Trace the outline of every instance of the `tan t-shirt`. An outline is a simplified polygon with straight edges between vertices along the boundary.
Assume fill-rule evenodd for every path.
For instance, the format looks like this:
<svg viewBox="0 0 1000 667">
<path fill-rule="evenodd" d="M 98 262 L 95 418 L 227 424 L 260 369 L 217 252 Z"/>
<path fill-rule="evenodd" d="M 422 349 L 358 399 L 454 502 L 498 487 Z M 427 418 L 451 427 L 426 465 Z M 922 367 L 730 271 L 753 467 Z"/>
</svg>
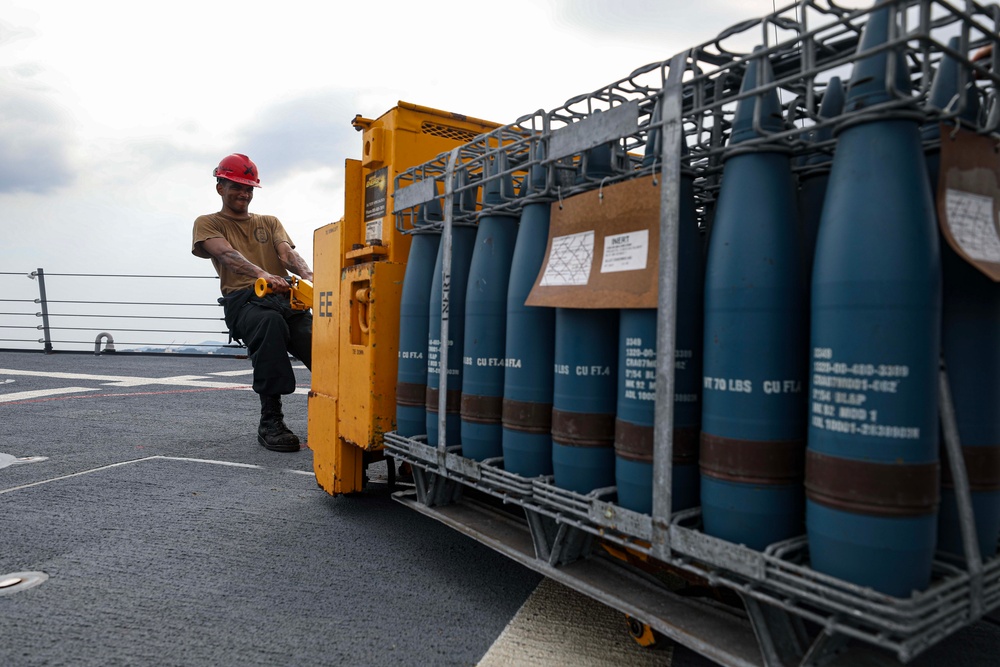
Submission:
<svg viewBox="0 0 1000 667">
<path fill-rule="evenodd" d="M 199 216 L 194 223 L 192 253 L 197 257 L 210 258 L 220 279 L 222 295 L 253 286 L 255 278 L 230 271 L 200 245 L 203 241 L 213 238 L 223 238 L 249 261 L 272 274 L 283 276 L 289 275 L 281 263 L 277 250 L 278 243 L 285 242 L 295 247 L 278 219 L 272 216 L 254 214 L 247 220 L 237 220 L 220 213 Z"/>
</svg>

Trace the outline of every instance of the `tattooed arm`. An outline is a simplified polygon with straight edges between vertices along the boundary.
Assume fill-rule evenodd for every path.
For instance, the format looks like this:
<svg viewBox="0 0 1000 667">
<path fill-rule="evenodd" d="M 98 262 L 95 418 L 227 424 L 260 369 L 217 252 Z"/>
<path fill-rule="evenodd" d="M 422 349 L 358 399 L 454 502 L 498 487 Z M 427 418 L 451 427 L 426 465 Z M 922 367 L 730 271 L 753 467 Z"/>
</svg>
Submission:
<svg viewBox="0 0 1000 667">
<path fill-rule="evenodd" d="M 287 243 L 278 243 L 278 250 L 279 257 L 284 267 L 292 273 L 302 278 L 311 282 L 313 281 L 313 273 L 303 258 Z"/>
<path fill-rule="evenodd" d="M 288 292 L 289 288 L 283 276 L 273 275 L 249 261 L 227 241 L 219 236 L 202 241 L 202 248 L 231 271 L 254 278 L 265 278 L 273 291 L 279 293 Z M 310 271 L 309 278 L 313 276 Z"/>
</svg>

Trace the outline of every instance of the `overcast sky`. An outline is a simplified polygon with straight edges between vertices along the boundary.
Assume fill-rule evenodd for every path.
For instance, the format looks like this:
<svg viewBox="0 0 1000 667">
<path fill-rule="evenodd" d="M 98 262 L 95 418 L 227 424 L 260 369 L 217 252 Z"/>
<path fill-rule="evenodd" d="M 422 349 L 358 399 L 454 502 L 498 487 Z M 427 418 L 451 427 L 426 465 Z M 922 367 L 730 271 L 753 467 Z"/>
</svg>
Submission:
<svg viewBox="0 0 1000 667">
<path fill-rule="evenodd" d="M 528 3 L 435 1 L 320 4 L 295 0 L 223 2 L 177 0 L 161 4 L 105 0 L 0 0 L 0 215 L 4 232 L 0 252 L 0 271 L 64 273 L 215 275 L 209 262 L 190 255 L 191 226 L 195 216 L 220 209 L 211 170 L 227 153 L 245 152 L 257 163 L 264 188 L 258 191 L 250 210 L 277 215 L 311 265 L 313 231 L 343 214 L 343 159 L 360 156 L 360 135 L 349 124 L 356 113 L 374 119 L 401 100 L 505 123 L 533 110 L 555 108 L 570 98 L 621 78 L 640 65 L 667 59 L 681 49 L 706 41 L 734 23 L 771 12 L 773 0 L 534 0 Z M 216 281 L 173 283 L 154 300 L 206 302 L 218 296 Z M 37 287 L 27 278 L 0 276 L 1 292 L 20 290 L 37 297 Z M 64 298 L 83 283 L 50 278 L 49 298 Z M 138 286 L 119 283 L 88 289 L 132 295 Z M 163 282 L 144 289 L 164 291 Z"/>
</svg>

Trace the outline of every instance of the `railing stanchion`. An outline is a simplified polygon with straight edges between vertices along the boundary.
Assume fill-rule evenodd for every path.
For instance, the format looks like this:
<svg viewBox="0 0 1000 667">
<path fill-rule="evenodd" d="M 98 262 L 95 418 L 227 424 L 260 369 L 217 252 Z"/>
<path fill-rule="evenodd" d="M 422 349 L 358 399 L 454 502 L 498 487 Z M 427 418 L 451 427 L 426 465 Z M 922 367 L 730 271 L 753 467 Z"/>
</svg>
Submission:
<svg viewBox="0 0 1000 667">
<path fill-rule="evenodd" d="M 34 275 L 37 277 L 39 289 L 42 323 L 44 339 L 44 351 L 47 355 L 53 352 L 49 320 L 47 301 L 44 278 L 44 272 L 42 268 L 38 268 Z"/>
</svg>

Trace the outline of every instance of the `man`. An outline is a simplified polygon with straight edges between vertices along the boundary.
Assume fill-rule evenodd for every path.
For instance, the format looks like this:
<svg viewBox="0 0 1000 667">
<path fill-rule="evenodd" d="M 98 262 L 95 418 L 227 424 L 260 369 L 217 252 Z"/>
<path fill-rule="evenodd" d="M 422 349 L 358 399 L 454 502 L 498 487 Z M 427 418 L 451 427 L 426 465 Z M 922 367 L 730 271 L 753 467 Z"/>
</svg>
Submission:
<svg viewBox="0 0 1000 667">
<path fill-rule="evenodd" d="M 254 190 L 260 183 L 256 166 L 245 154 L 233 154 L 224 158 L 213 172 L 217 182 L 216 189 L 222 200 L 222 209 L 217 213 L 199 216 L 194 222 L 192 254 L 211 260 L 220 279 L 225 320 L 232 338 L 240 340 L 246 345 L 253 368 L 253 389 L 261 398 L 261 416 L 258 432 L 258 442 L 267 449 L 280 452 L 299 451 L 299 439 L 284 423 L 280 395 L 294 393 L 295 379 L 289 356 L 289 352 L 311 369 L 312 316 L 306 311 L 294 311 L 290 306 L 287 270 L 309 281 L 313 280 L 312 271 L 300 255 L 277 218 L 248 212 Z M 265 278 L 274 292 L 262 298 L 255 296 L 254 285 L 258 278 Z"/>
</svg>

